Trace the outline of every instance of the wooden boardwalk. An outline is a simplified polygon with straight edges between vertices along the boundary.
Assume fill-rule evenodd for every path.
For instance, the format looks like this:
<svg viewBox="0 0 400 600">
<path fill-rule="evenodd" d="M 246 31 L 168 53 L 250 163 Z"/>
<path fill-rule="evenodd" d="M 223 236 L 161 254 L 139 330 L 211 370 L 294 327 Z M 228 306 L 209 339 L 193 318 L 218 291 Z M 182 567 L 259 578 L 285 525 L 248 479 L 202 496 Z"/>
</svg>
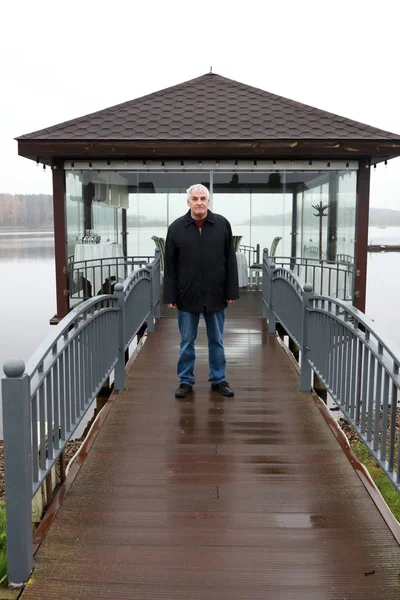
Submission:
<svg viewBox="0 0 400 600">
<path fill-rule="evenodd" d="M 228 319 L 225 338 L 229 365 L 227 378 L 236 391 L 235 398 L 224 399 L 208 390 L 206 332 L 202 325 L 197 342 L 197 381 L 193 398 L 179 401 L 174 398 L 176 363 L 179 340 L 175 319 L 160 320 L 133 364 L 127 380 L 127 391 L 119 394 L 35 558 L 33 576 L 22 595 L 22 599 L 149 600 L 259 600 L 392 599 L 400 597 L 400 548 L 309 393 L 298 393 L 299 377 L 277 340 L 261 331 L 261 319 Z"/>
</svg>

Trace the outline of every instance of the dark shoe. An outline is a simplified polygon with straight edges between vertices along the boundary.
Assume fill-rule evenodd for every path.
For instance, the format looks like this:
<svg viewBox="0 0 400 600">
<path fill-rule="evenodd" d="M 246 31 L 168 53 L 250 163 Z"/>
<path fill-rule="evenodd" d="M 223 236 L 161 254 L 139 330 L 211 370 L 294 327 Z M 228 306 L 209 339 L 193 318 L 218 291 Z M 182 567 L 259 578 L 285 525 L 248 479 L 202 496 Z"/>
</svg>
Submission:
<svg viewBox="0 0 400 600">
<path fill-rule="evenodd" d="M 226 381 L 224 381 L 219 383 L 211 385 L 211 389 L 221 394 L 221 395 L 229 397 L 234 396 L 234 392 Z"/>
<path fill-rule="evenodd" d="M 175 392 L 175 397 L 178 398 L 183 398 L 187 397 L 191 392 L 192 394 L 192 388 L 191 384 L 181 383 L 179 387 Z"/>
</svg>

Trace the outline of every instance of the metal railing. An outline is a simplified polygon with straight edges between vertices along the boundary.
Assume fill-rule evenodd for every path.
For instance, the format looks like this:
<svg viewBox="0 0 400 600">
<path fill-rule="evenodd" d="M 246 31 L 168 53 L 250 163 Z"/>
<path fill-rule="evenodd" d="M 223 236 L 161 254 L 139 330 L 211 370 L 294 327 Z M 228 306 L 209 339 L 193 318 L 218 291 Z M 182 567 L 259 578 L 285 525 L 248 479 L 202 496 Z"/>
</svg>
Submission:
<svg viewBox="0 0 400 600">
<path fill-rule="evenodd" d="M 5 473 L 7 518 L 7 550 L 9 583 L 20 586 L 27 581 L 32 567 L 32 497 L 46 481 L 68 442 L 109 375 L 114 371 L 114 390 L 123 390 L 125 386 L 125 351 L 142 325 L 147 322 L 148 331 L 153 331 L 155 318 L 160 317 L 160 254 L 158 250 L 152 263 L 130 274 L 123 284 L 116 284 L 114 294 L 98 296 L 82 303 L 74 309 L 58 324 L 25 365 L 21 360 L 13 359 L 5 363 L 2 385 Z"/>
<path fill-rule="evenodd" d="M 356 271 L 354 261 L 349 260 L 348 255 L 338 255 L 336 263 L 325 260 L 320 261 L 316 258 L 294 257 L 273 257 L 275 265 L 292 271 L 299 279 L 303 284 L 307 283 L 311 283 L 315 292 L 324 295 L 335 297 L 342 300 L 349 301 L 353 301 L 354 297 Z"/>
<path fill-rule="evenodd" d="M 70 256 L 68 260 L 69 290 L 71 299 L 81 301 L 92 297 L 98 294 L 111 293 L 116 282 L 125 280 L 131 272 L 141 268 L 152 261 L 154 257 L 150 256 L 128 256 L 96 258 L 79 261 L 74 261 L 74 257 Z"/>
<path fill-rule="evenodd" d="M 248 266 L 252 266 L 251 265 L 260 263 L 260 244 L 257 244 L 255 247 L 250 245 L 240 244 L 239 248 L 239 252 L 245 254 L 247 261 Z"/>
<path fill-rule="evenodd" d="M 300 391 L 311 390 L 313 372 L 319 377 L 334 401 L 378 462 L 396 489 L 400 492 L 400 472 L 399 433 L 397 425 L 397 410 L 400 382 L 400 351 L 382 335 L 378 333 L 375 324 L 365 315 L 348 303 L 335 298 L 315 294 L 310 283 L 304 285 L 292 271 L 274 265 L 268 257 L 268 251 L 264 249 L 263 264 L 262 316 L 268 319 L 268 333 L 275 333 L 277 320 L 297 346 L 300 354 Z"/>
</svg>

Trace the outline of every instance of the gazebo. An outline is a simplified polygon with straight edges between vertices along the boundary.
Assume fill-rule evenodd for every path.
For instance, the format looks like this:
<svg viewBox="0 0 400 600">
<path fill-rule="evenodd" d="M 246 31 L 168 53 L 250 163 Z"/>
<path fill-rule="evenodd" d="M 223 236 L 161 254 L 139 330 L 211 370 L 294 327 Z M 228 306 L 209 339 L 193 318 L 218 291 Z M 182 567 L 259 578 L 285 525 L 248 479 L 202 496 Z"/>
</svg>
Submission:
<svg viewBox="0 0 400 600">
<path fill-rule="evenodd" d="M 210 188 L 213 211 L 223 214 L 231 221 L 233 232 L 247 248 L 270 247 L 273 239 L 281 238 L 280 254 L 291 257 L 323 256 L 326 261 L 335 263 L 339 255 L 356 265 L 354 304 L 361 310 L 365 309 L 370 172 L 372 166 L 400 155 L 400 136 L 302 104 L 215 74 L 211 73 L 131 101 L 38 131 L 18 137 L 18 154 L 52 168 L 56 263 L 57 321 L 70 310 L 71 281 L 69 274 L 71 262 L 90 256 L 94 259 L 107 256 L 142 256 L 154 254 L 154 240 L 164 238 L 168 225 L 186 210 L 185 191 L 192 183 L 202 182 Z M 327 207 L 320 236 L 320 219 L 315 217 L 315 206 Z"/>
</svg>

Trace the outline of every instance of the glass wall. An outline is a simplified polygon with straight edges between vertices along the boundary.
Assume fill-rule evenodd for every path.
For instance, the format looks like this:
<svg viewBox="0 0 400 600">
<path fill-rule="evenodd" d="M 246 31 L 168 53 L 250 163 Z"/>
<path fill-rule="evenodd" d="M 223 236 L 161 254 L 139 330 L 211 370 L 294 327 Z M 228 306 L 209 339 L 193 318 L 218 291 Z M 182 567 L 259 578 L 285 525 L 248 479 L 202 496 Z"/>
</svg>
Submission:
<svg viewBox="0 0 400 600">
<path fill-rule="evenodd" d="M 141 256 L 153 256 L 156 247 L 154 237 L 160 237 L 165 239 L 168 227 L 173 221 L 187 212 L 188 208 L 186 190 L 195 183 L 201 183 L 210 189 L 210 181 L 208 172 L 149 172 L 131 173 L 125 174 L 129 182 L 129 207 L 127 212 L 128 236 L 128 255 Z"/>
<path fill-rule="evenodd" d="M 302 170 L 239 171 L 235 170 L 191 171 L 187 170 L 141 171 L 106 170 L 68 171 L 66 175 L 66 199 L 68 254 L 76 254 L 76 247 L 82 245 L 88 232 L 94 235 L 98 244 L 117 245 L 122 256 L 122 231 L 121 208 L 127 208 L 127 241 L 128 255 L 152 256 L 156 247 L 154 237 L 165 238 L 169 224 L 187 211 L 186 189 L 195 183 L 202 183 L 211 190 L 211 210 L 224 216 L 230 221 L 233 234 L 241 237 L 241 244 L 251 247 L 270 248 L 274 239 L 278 241 L 276 256 L 304 256 L 318 259 L 320 251 L 323 259 L 335 260 L 338 253 L 354 257 L 357 171 L 313 170 Z M 322 208 L 325 216 L 319 217 L 318 213 Z"/>
<path fill-rule="evenodd" d="M 356 202 L 357 173 L 354 171 L 342 171 L 337 173 L 338 179 L 338 189 L 337 198 L 338 202 L 337 219 L 337 254 L 346 254 L 351 257 L 355 256 L 355 236 Z"/>
<path fill-rule="evenodd" d="M 126 179 L 118 173 L 109 171 L 67 171 L 66 176 L 66 211 L 68 256 L 73 256 L 82 244 L 93 241 L 97 244 L 118 244 L 120 240 L 120 232 L 118 226 L 118 209 L 128 206 L 128 191 Z"/>
</svg>

